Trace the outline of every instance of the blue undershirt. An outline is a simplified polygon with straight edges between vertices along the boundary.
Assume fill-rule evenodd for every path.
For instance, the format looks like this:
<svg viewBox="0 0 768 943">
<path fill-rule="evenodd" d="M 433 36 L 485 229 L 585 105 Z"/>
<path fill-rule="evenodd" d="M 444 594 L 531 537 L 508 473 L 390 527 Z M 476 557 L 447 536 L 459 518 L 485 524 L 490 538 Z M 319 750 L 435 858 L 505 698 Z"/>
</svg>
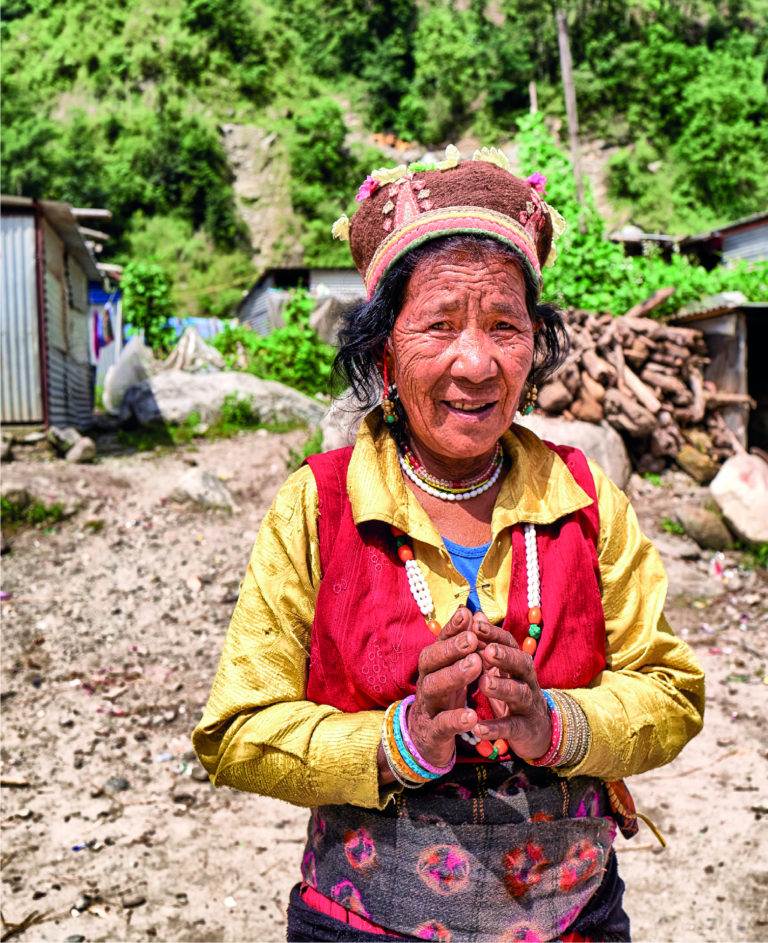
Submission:
<svg viewBox="0 0 768 943">
<path fill-rule="evenodd" d="M 480 546 L 468 547 L 451 541 L 445 537 L 441 537 L 450 556 L 455 569 L 466 579 L 469 584 L 470 589 L 467 606 L 473 613 L 481 609 L 477 588 L 477 579 L 480 566 L 490 546 L 490 542 Z"/>
</svg>

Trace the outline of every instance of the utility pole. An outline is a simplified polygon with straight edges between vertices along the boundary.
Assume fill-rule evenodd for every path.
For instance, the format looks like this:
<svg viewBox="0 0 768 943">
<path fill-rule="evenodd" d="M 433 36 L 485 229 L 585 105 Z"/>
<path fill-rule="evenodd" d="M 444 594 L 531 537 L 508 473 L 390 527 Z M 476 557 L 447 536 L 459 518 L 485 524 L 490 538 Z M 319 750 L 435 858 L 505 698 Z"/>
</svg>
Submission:
<svg viewBox="0 0 768 943">
<path fill-rule="evenodd" d="M 537 86 L 535 80 L 531 80 L 529 84 L 530 114 L 536 114 L 538 111 L 538 103 Z"/>
<path fill-rule="evenodd" d="M 583 181 L 582 177 L 579 147 L 578 118 L 572 61 L 566 15 L 564 10 L 559 5 L 556 10 L 556 15 L 562 79 L 564 90 L 571 157 L 572 161 L 578 202 L 583 208 Z"/>
</svg>

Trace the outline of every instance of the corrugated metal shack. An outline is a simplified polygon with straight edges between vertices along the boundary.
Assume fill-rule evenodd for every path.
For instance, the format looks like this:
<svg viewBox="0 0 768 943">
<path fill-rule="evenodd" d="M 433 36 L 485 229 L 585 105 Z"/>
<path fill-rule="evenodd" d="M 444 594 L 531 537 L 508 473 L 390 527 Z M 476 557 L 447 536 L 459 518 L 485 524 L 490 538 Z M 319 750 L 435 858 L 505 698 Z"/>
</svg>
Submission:
<svg viewBox="0 0 768 943">
<path fill-rule="evenodd" d="M 1 419 L 4 424 L 35 424 L 88 427 L 92 422 L 93 394 L 92 369 L 90 363 L 88 281 L 102 283 L 102 277 L 80 231 L 77 219 L 68 203 L 2 195 L 1 199 L 2 293 L 0 297 L 0 365 Z"/>
<path fill-rule="evenodd" d="M 307 268 L 288 267 L 268 269 L 248 292 L 239 306 L 237 313 L 239 320 L 265 336 L 283 323 L 281 314 L 287 291 L 303 286 L 318 300 L 331 297 L 344 302 L 362 299 L 365 295 L 363 281 L 355 269 L 331 268 Z"/>
<path fill-rule="evenodd" d="M 720 407 L 724 420 L 745 447 L 758 447 L 768 452 L 768 372 L 765 367 L 764 356 L 768 346 L 768 303 L 749 302 L 741 292 L 725 292 L 689 305 L 678 313 L 673 323 L 696 327 L 704 333 L 710 359 L 704 373 L 705 380 L 712 381 L 723 398 Z"/>
<path fill-rule="evenodd" d="M 753 262 L 768 259 L 768 211 L 761 211 L 707 232 L 688 237 L 680 242 L 681 251 L 695 254 L 704 266 L 711 269 L 719 264 L 727 265 L 738 260 Z"/>
</svg>

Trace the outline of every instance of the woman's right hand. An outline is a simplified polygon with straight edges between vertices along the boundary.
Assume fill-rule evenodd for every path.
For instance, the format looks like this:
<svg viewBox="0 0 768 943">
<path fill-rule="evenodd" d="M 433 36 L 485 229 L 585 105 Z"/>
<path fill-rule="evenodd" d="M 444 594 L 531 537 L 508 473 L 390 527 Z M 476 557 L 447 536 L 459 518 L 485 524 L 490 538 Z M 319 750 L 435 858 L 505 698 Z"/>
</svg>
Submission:
<svg viewBox="0 0 768 943">
<path fill-rule="evenodd" d="M 414 701 L 409 708 L 407 720 L 409 733 L 417 749 L 430 764 L 441 767 L 450 764 L 454 754 L 456 736 L 471 730 L 477 722 L 477 713 L 467 706 L 467 687 L 481 675 L 483 664 L 477 649 L 482 646 L 473 628 L 472 615 L 468 608 L 461 606 L 442 630 L 436 641 L 422 650 L 419 660 L 419 677 Z"/>
</svg>

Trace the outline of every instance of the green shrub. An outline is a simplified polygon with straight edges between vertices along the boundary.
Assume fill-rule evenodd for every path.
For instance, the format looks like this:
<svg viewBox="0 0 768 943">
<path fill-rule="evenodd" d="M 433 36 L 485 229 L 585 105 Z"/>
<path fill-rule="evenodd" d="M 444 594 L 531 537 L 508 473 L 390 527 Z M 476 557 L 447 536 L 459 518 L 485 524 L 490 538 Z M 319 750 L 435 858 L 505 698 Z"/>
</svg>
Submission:
<svg viewBox="0 0 768 943">
<path fill-rule="evenodd" d="M 228 326 L 211 340 L 212 345 L 222 353 L 229 368 L 236 368 L 239 358 L 244 352 L 247 362 L 247 371 L 263 379 L 276 380 L 310 395 L 330 393 L 332 367 L 335 350 L 321 341 L 317 334 L 309 325 L 309 319 L 314 303 L 305 290 L 299 289 L 292 293 L 284 311 L 285 325 L 264 337 L 244 325 Z"/>
<path fill-rule="evenodd" d="M 145 342 L 158 356 L 164 356 L 169 352 L 176 338 L 175 330 L 167 323 L 173 312 L 170 298 L 171 286 L 166 274 L 161 266 L 152 262 L 131 262 L 124 270 L 121 281 L 124 317 L 134 330 L 143 332 Z"/>
<path fill-rule="evenodd" d="M 660 524 L 661 528 L 667 533 L 680 536 L 685 535 L 685 529 L 680 523 L 680 522 L 672 518 L 666 516 L 661 519 Z"/>
</svg>

